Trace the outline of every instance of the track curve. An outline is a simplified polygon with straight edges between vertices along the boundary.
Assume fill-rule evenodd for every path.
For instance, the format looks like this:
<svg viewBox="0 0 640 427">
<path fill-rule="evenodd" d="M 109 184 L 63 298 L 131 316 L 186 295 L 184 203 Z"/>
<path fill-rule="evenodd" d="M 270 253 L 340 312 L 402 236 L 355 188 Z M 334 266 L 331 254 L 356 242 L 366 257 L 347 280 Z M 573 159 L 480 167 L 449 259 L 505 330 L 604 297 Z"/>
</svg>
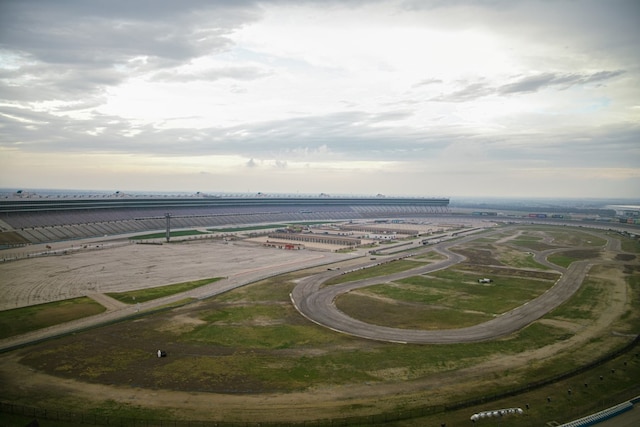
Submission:
<svg viewBox="0 0 640 427">
<path fill-rule="evenodd" d="M 560 305 L 579 289 L 592 264 L 588 261 L 573 262 L 566 270 L 554 265 L 554 269 L 562 274 L 559 280 L 543 294 L 527 303 L 486 322 L 460 329 L 430 330 L 401 329 L 375 325 L 360 321 L 345 314 L 336 307 L 335 300 L 338 296 L 356 289 L 447 268 L 463 261 L 464 257 L 449 250 L 451 246 L 476 239 L 480 236 L 469 236 L 460 240 L 438 244 L 433 248 L 448 258 L 444 261 L 390 275 L 355 281 L 321 288 L 322 284 L 331 278 L 337 276 L 341 272 L 328 272 L 310 277 L 300 282 L 293 290 L 290 296 L 292 303 L 303 316 L 320 325 L 342 333 L 362 338 L 388 342 L 420 344 L 444 344 L 487 341 L 508 335 L 526 326 Z"/>
</svg>

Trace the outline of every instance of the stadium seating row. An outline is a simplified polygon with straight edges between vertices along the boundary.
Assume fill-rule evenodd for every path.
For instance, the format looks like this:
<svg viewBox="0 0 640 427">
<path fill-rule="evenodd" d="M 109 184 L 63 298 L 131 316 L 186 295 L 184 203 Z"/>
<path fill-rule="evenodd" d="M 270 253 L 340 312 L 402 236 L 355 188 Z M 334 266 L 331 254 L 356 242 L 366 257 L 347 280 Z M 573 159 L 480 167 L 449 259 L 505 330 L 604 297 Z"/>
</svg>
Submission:
<svg viewBox="0 0 640 427">
<path fill-rule="evenodd" d="M 377 205 L 342 205 L 338 204 L 316 205 L 309 207 L 291 205 L 273 206 L 268 205 L 262 206 L 176 207 L 172 206 L 167 208 L 91 209 L 11 212 L 2 214 L 3 225 L 12 229 L 5 230 L 4 243 L 19 245 L 24 244 L 24 238 L 31 243 L 43 243 L 103 236 L 108 236 L 164 230 L 166 225 L 165 214 L 171 215 L 171 229 L 190 228 L 210 228 L 223 226 L 288 221 L 318 221 L 386 217 L 397 217 L 421 215 L 445 212 L 448 206 L 413 205 L 405 204 L 387 204 Z"/>
</svg>

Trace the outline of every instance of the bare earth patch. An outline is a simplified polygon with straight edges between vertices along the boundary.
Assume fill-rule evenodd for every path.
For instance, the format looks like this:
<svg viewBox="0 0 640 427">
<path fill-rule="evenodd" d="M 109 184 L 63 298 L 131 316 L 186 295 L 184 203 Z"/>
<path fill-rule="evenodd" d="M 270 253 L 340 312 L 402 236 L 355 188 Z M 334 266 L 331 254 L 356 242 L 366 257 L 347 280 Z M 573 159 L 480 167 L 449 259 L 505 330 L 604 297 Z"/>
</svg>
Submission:
<svg viewBox="0 0 640 427">
<path fill-rule="evenodd" d="M 162 326 L 158 330 L 162 332 L 168 332 L 176 334 L 181 334 L 186 333 L 192 330 L 197 326 L 208 323 L 204 321 L 193 317 L 192 317 L 187 314 L 178 314 L 171 317 L 171 319 Z"/>
</svg>

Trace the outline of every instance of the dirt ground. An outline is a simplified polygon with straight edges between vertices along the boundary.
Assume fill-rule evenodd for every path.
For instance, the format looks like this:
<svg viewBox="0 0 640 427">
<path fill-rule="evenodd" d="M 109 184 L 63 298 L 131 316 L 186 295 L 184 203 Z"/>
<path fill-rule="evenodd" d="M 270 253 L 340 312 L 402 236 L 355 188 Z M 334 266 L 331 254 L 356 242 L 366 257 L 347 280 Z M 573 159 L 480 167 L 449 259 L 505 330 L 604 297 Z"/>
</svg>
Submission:
<svg viewBox="0 0 640 427">
<path fill-rule="evenodd" d="M 343 416 L 351 407 L 375 408 L 376 413 L 413 402 L 434 403 L 458 394 L 462 383 L 472 388 L 481 384 L 494 373 L 522 369 L 568 351 L 584 350 L 594 338 L 607 336 L 607 345 L 629 341 L 629 336 L 611 337 L 616 321 L 629 309 L 631 300 L 622 267 L 614 265 L 593 271 L 612 284 L 603 304 L 607 307 L 595 321 L 586 322 L 555 320 L 541 320 L 574 333 L 571 338 L 539 349 L 514 355 L 502 355 L 467 369 L 435 375 L 411 382 L 388 382 L 381 385 L 358 384 L 318 387 L 305 392 L 249 394 L 210 393 L 95 384 L 38 372 L 20 363 L 20 356 L 16 351 L 0 355 L 0 383 L 20 396 L 38 395 L 62 396 L 69 399 L 104 401 L 109 400 L 142 407 L 176 409 L 194 419 L 229 419 L 294 421 Z M 309 266 L 350 259 L 353 255 L 306 251 L 286 251 L 239 243 L 204 242 L 189 244 L 163 245 L 128 245 L 66 256 L 52 256 L 0 264 L 0 309 L 6 309 L 59 299 L 137 289 L 210 277 L 253 276 L 292 269 L 292 265 Z M 604 254 L 602 258 L 611 259 L 616 256 Z M 492 259 L 484 254 L 475 254 L 483 258 Z"/>
</svg>

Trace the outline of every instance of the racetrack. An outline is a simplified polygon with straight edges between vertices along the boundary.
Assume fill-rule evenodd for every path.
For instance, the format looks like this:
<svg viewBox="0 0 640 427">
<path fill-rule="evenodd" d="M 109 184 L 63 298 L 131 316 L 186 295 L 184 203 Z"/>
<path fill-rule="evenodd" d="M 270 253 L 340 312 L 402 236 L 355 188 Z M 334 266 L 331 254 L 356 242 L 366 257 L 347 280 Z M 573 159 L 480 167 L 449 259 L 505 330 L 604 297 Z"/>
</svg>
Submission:
<svg viewBox="0 0 640 427">
<path fill-rule="evenodd" d="M 520 371 L 515 372 L 539 361 L 546 363 L 553 357 L 578 349 L 586 354 L 602 343 L 593 343 L 591 348 L 585 349 L 594 337 L 605 337 L 616 342 L 628 339 L 620 336 L 611 337 L 611 329 L 620 330 L 612 324 L 622 313 L 629 298 L 626 294 L 623 273 L 619 271 L 618 281 L 600 302 L 599 308 L 607 307 L 594 313 L 595 322 L 568 320 L 552 315 L 551 319 L 542 320 L 545 332 L 554 332 L 551 327 L 576 334 L 567 339 L 568 334 L 548 335 L 562 338 L 556 342 L 549 340 L 552 344 L 543 346 L 525 345 L 522 353 L 514 354 L 498 351 L 488 360 L 474 360 L 474 365 L 466 369 L 453 370 L 448 358 L 435 360 L 432 365 L 438 367 L 432 371 L 425 371 L 430 368 L 427 355 L 456 347 L 458 351 L 466 353 L 467 346 L 406 346 L 388 345 L 373 341 L 361 340 L 352 340 L 345 336 L 327 333 L 300 318 L 286 299 L 287 293 L 294 289 L 301 293 L 303 300 L 312 295 L 319 300 L 325 289 L 321 286 L 329 278 L 337 275 L 351 268 L 359 268 L 366 264 L 372 265 L 393 258 L 389 256 L 376 256 L 377 260 L 371 260 L 370 255 L 360 256 L 300 251 L 278 251 L 274 249 L 259 248 L 259 256 L 252 250 L 252 246 L 242 243 L 225 245 L 221 243 L 212 242 L 175 245 L 165 247 L 140 245 L 132 245 L 112 250 L 100 250 L 100 259 L 104 265 L 112 265 L 106 260 L 113 260 L 113 264 L 124 275 L 136 278 L 137 285 L 141 287 L 152 286 L 159 276 L 165 281 L 175 281 L 172 275 L 178 273 L 182 276 L 195 275 L 202 277 L 213 277 L 212 272 L 228 278 L 206 287 L 191 291 L 187 294 L 176 295 L 169 298 L 177 300 L 187 297 L 203 298 L 230 288 L 254 281 L 261 277 L 277 274 L 276 270 L 285 271 L 306 266 L 316 266 L 312 269 L 303 273 L 309 276 L 301 280 L 299 275 L 287 284 L 277 285 L 281 291 L 276 297 L 262 301 L 265 297 L 263 292 L 270 292 L 266 286 L 259 292 L 261 305 L 269 305 L 276 304 L 289 313 L 285 321 L 295 325 L 303 325 L 309 330 L 329 335 L 338 340 L 339 344 L 332 342 L 327 346 L 309 347 L 306 338 L 300 340 L 300 344 L 290 349 L 274 350 L 278 367 L 289 356 L 296 361 L 302 358 L 305 362 L 305 371 L 311 372 L 313 367 L 302 355 L 324 357 L 324 353 L 333 355 L 337 353 L 357 354 L 359 349 L 366 349 L 366 355 L 371 354 L 372 349 L 400 349 L 401 355 L 398 359 L 393 359 L 384 354 L 383 364 L 362 363 L 359 356 L 355 357 L 356 363 L 351 369 L 364 365 L 363 371 L 375 373 L 380 382 L 370 382 L 336 383 L 332 373 L 334 364 L 329 364 L 325 375 L 320 376 L 318 380 L 312 379 L 308 380 L 309 389 L 301 392 L 283 394 L 270 392 L 253 395 L 234 395 L 175 390 L 165 384 L 161 387 L 131 387 L 130 383 L 140 385 L 139 380 L 130 376 L 127 372 L 144 372 L 143 377 L 158 373 L 165 362 L 176 362 L 183 363 L 191 369 L 195 366 L 204 366 L 212 361 L 219 364 L 225 362 L 225 358 L 215 355 L 215 345 L 207 348 L 214 353 L 206 354 L 200 350 L 194 351 L 169 347 L 169 359 L 156 360 L 153 353 L 148 361 L 143 350 L 144 369 L 122 370 L 124 380 L 118 384 L 114 375 L 110 374 L 104 384 L 86 383 L 79 374 L 74 378 L 73 383 L 65 378 L 65 387 L 74 388 L 67 393 L 74 396 L 99 396 L 104 399 L 147 407 L 159 408 L 179 406 L 190 418 L 212 420 L 238 419 L 249 420 L 309 420 L 344 416 L 345 412 L 351 415 L 368 414 L 370 410 L 383 413 L 401 405 L 415 405 L 416 401 L 434 404 L 450 399 L 452 395 L 458 396 L 459 390 L 465 388 L 479 379 L 486 380 L 486 390 L 493 390 L 492 379 L 508 371 L 512 375 L 519 375 Z M 0 373 L 4 378 L 10 378 L 12 382 L 7 381 L 8 389 L 18 390 L 30 399 L 34 396 L 41 396 L 42 390 L 57 390 L 62 381 L 56 372 L 47 374 L 47 369 L 41 370 L 25 364 L 19 359 L 30 353 L 41 351 L 42 347 L 34 347 L 12 352 L 6 352 L 0 360 Z M 155 316 L 147 316 L 131 322 L 122 323 L 119 334 L 108 328 L 98 330 L 89 334 L 77 334 L 79 342 L 87 342 L 89 347 L 93 347 L 99 342 L 104 345 L 101 337 L 119 337 L 121 332 L 129 333 L 134 338 L 131 342 L 121 341 L 127 355 L 139 347 L 146 351 L 144 344 L 139 344 L 143 336 L 149 331 L 165 329 L 144 323 Z M 451 270 L 457 270 L 455 264 L 464 261 L 463 257 L 450 251 L 451 243 L 428 247 L 416 243 L 414 254 L 422 251 L 437 250 L 448 258 L 443 261 L 426 266 L 420 262 L 411 265 L 422 265 L 422 267 L 406 272 L 373 279 L 372 284 L 398 279 L 402 277 L 454 266 Z M 243 305 L 254 299 L 243 294 L 243 298 L 216 302 L 217 298 L 210 301 L 205 301 L 183 308 L 179 312 L 169 311 L 164 315 L 157 317 L 166 317 L 166 325 L 181 327 L 189 320 L 197 321 L 200 317 L 194 309 L 202 304 L 209 304 L 217 310 L 227 306 Z M 489 237 L 485 243 L 498 246 L 493 257 L 496 266 L 502 261 L 512 259 L 500 255 L 510 254 L 506 250 L 510 240 L 516 240 L 514 246 L 518 248 L 518 234 L 510 232 L 498 234 L 497 239 L 489 232 L 477 237 L 456 240 L 455 245 L 476 239 Z M 136 306 L 120 307 L 110 306 L 104 316 L 98 316 L 73 324 L 80 329 L 86 328 L 88 323 L 106 323 L 106 317 L 122 319 L 135 314 Z M 600 262 L 593 258 L 595 264 L 612 263 L 611 269 L 603 270 L 596 266 L 591 271 L 590 277 L 605 276 L 609 284 L 614 262 L 618 271 L 620 261 L 616 261 L 613 246 L 608 244 L 607 251 L 598 258 Z M 413 377 L 406 377 L 404 369 L 409 363 L 404 353 L 406 347 L 407 355 L 412 351 L 420 354 L 420 363 L 418 373 Z M 281 317 L 272 319 L 258 315 L 257 320 L 247 323 L 255 330 L 281 325 Z M 541 240 L 540 251 L 532 250 L 537 262 L 557 249 L 547 250 L 551 242 L 551 237 Z M 105 280 L 113 273 L 102 275 L 99 291 L 115 290 L 120 286 L 116 280 Z M 42 334 L 34 334 L 29 336 L 15 337 L 20 341 L 44 336 L 59 335 L 71 325 L 65 325 L 65 328 L 49 330 Z M 72 258 L 85 255 L 77 254 L 69 256 L 50 257 L 48 262 L 54 262 L 64 266 L 73 267 Z M 78 354 L 75 362 L 68 366 L 78 366 L 95 356 L 92 351 L 87 350 L 86 354 Z M 141 303 L 140 312 L 170 302 L 167 300 Z M 476 258 L 474 251 L 465 249 L 464 253 L 469 256 L 469 263 L 480 265 L 481 258 Z M 51 341 L 42 343 L 63 349 L 68 348 L 68 342 Z M 123 254 L 126 261 L 139 260 L 139 265 L 134 269 L 132 265 L 127 265 L 127 269 L 122 269 Z M 273 369 L 267 358 L 260 361 L 261 371 Z M 165 257 L 159 263 L 158 251 L 171 250 L 173 256 Z M 331 310 L 336 297 L 330 297 L 321 304 Z M 167 334 L 167 338 L 154 339 L 150 349 L 156 351 L 155 342 L 165 343 L 165 339 L 172 340 L 171 336 Z M 100 299 L 105 307 L 111 303 L 94 294 L 92 289 L 88 289 L 90 297 Z M 23 269 L 25 274 L 30 273 L 42 275 L 42 269 Z M 469 353 L 470 357 L 478 357 L 474 349 L 486 346 L 478 343 Z M 301 284 L 306 282 L 314 282 L 315 286 L 296 288 L 296 283 Z M 57 352 L 55 357 L 59 359 L 70 357 L 68 352 Z M 205 356 L 195 365 L 190 364 L 194 355 Z M 334 257 L 341 264 L 330 264 L 331 258 L 315 259 L 320 256 Z M 547 278 L 556 274 L 549 274 L 543 285 L 546 290 L 553 282 Z M 75 274 L 83 272 L 82 268 L 63 269 Z M 496 345 L 510 345 L 511 339 L 497 341 Z M 243 325 L 235 320 L 228 328 L 235 328 Z M 114 356 L 106 356 L 108 366 L 113 364 Z M 520 254 L 530 249 L 525 246 L 519 246 Z M 439 258 L 427 256 L 421 257 L 415 261 Z M 65 281 L 71 277 L 61 273 L 57 274 Z M 241 350 L 233 354 L 241 355 L 247 347 L 237 347 Z M 519 264 L 515 262 L 506 266 L 511 270 Z M 566 270 L 551 264 L 553 270 L 562 271 Z M 333 285 L 326 288 L 340 289 L 343 285 Z M 140 278 L 145 276 L 149 274 L 148 284 Z M 430 331 L 450 334 L 456 331 Z M 193 262 L 186 264 L 185 260 L 191 257 Z M 144 252 L 135 252 L 135 257 L 130 255 L 132 250 Z M 74 340 L 75 334 L 64 339 Z M 367 281 L 357 283 L 367 287 Z M 186 252 L 179 256 L 174 251 Z M 120 341 L 109 341 L 117 343 L 116 348 L 120 345 Z M 460 359 L 451 356 L 451 361 Z M 264 287 L 260 283 L 255 289 Z M 259 353 L 270 353 L 266 349 Z M 576 244 L 572 249 L 582 247 Z M 443 359 L 448 365 L 441 365 Z M 111 271 L 108 266 L 104 271 Z M 57 287 L 50 287 L 53 292 Z M 432 400 L 437 395 L 439 400 Z M 600 241 L 598 248 L 603 247 Z M 489 260 L 488 256 L 481 261 Z M 365 323 L 365 327 L 373 326 Z M 25 385 L 28 378 L 29 386 Z M 478 242 L 473 242 L 472 248 Z M 598 349 L 594 353 L 599 354 Z"/>
<path fill-rule="evenodd" d="M 552 266 L 558 271 L 564 273 L 554 286 L 542 295 L 520 306 L 489 321 L 465 328 L 444 330 L 419 330 L 392 328 L 363 322 L 346 315 L 336 307 L 335 300 L 340 295 L 360 288 L 444 269 L 463 261 L 464 257 L 449 250 L 452 246 L 475 239 L 474 235 L 460 240 L 440 243 L 433 248 L 448 258 L 433 264 L 386 276 L 354 281 L 332 286 L 321 287 L 324 282 L 341 273 L 337 272 L 326 273 L 308 278 L 297 285 L 290 295 L 293 304 L 302 315 L 314 322 L 338 332 L 372 340 L 402 343 L 425 344 L 443 344 L 486 341 L 510 334 L 526 326 L 560 305 L 578 290 L 591 265 L 588 261 L 573 262 L 568 269 Z M 608 239 L 607 245 L 612 246 L 612 239 Z"/>
</svg>

